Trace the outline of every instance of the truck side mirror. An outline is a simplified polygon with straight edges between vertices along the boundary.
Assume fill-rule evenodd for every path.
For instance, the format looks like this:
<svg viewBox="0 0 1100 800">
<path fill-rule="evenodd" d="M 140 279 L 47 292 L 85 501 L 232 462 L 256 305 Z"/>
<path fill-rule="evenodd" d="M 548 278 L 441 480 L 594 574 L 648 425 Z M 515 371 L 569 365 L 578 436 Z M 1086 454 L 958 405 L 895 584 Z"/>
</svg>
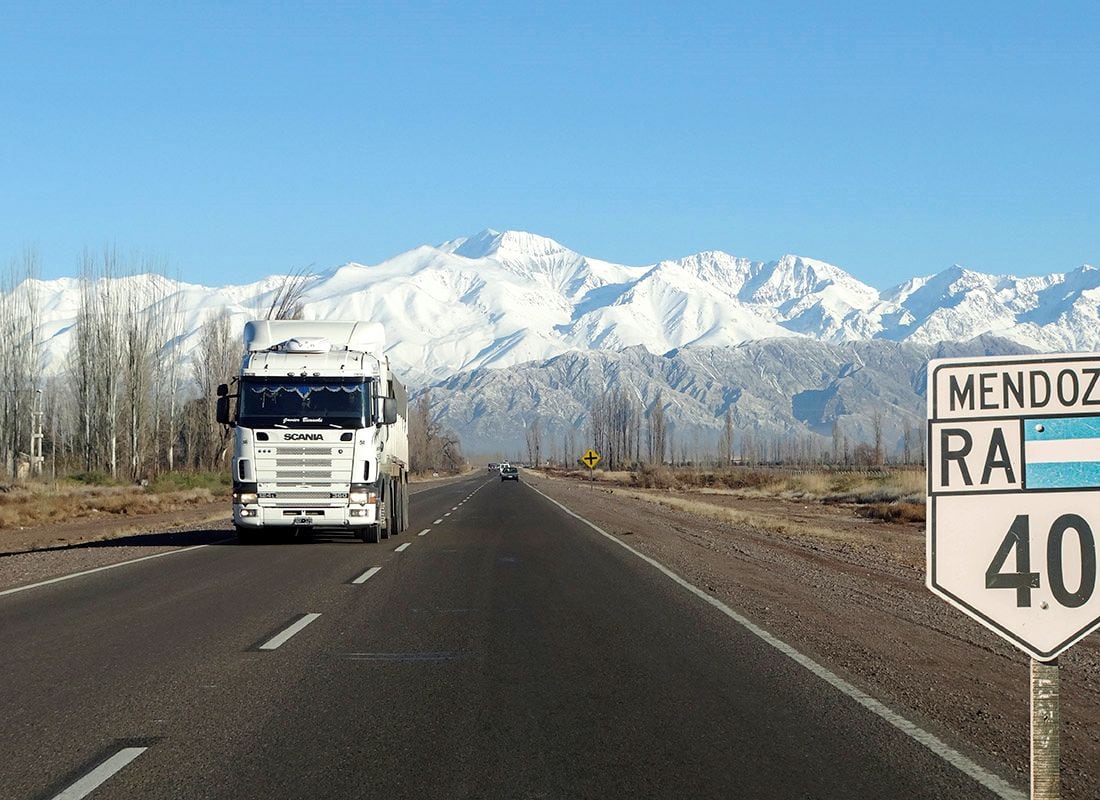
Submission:
<svg viewBox="0 0 1100 800">
<path fill-rule="evenodd" d="M 221 424 L 226 425 L 233 426 L 233 422 L 230 418 L 230 398 L 226 395 L 220 395 L 216 401 L 216 421 Z"/>
<path fill-rule="evenodd" d="M 384 398 L 382 412 L 382 424 L 389 425 L 396 423 L 398 418 L 397 405 L 395 398 Z"/>
<path fill-rule="evenodd" d="M 223 383 L 218 386 L 216 391 L 217 397 L 221 398 L 229 396 L 229 388 L 227 384 Z"/>
</svg>

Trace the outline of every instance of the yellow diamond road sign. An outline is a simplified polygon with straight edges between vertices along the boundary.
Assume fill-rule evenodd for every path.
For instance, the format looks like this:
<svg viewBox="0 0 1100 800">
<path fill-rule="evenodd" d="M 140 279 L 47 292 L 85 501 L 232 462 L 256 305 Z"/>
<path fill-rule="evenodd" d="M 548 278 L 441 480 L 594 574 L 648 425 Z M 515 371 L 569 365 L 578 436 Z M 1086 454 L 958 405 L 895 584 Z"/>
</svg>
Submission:
<svg viewBox="0 0 1100 800">
<path fill-rule="evenodd" d="M 581 458 L 581 461 L 590 469 L 594 469 L 601 460 L 601 456 L 593 449 L 588 449 Z"/>
</svg>

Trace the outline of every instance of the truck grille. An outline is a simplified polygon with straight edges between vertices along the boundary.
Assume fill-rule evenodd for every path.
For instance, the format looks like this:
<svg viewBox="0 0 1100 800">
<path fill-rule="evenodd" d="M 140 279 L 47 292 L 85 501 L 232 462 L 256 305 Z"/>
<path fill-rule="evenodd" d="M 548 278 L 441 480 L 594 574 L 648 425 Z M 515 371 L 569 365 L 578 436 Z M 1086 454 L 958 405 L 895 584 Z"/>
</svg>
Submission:
<svg viewBox="0 0 1100 800">
<path fill-rule="evenodd" d="M 328 480 L 332 479 L 334 475 L 331 470 L 276 470 L 274 474 L 276 481 L 288 479 L 297 479 Z"/>
<path fill-rule="evenodd" d="M 276 468 L 285 467 L 313 467 L 317 466 L 324 467 L 328 467 L 332 462 L 331 456 L 322 458 L 306 459 L 290 459 L 278 458 L 274 461 Z"/>
<path fill-rule="evenodd" d="M 289 455 L 307 455 L 325 457 L 339 456 L 336 449 L 342 449 L 346 458 L 350 453 L 351 445 L 349 444 L 340 448 L 336 448 L 326 445 L 322 446 L 276 445 L 273 448 L 278 456 Z"/>
</svg>

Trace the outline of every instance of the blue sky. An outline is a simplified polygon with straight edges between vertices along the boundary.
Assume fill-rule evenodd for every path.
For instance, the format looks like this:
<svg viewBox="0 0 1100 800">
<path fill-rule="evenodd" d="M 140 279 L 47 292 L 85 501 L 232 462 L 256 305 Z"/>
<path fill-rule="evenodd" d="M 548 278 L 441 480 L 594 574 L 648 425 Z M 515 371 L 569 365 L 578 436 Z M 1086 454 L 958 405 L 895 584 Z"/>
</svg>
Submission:
<svg viewBox="0 0 1100 800">
<path fill-rule="evenodd" d="M 713 248 L 764 260 L 789 252 L 826 259 L 879 288 L 959 262 L 981 271 L 1035 274 L 1100 263 L 1100 13 L 1093 4 L 696 3 L 296 3 L 267 1 L 244 3 L 4 3 L 0 16 L 0 261 L 36 246 L 48 277 L 75 273 L 80 249 L 108 244 L 162 258 L 184 278 L 210 283 L 241 282 L 302 267 L 324 269 L 349 260 L 373 263 L 404 250 L 493 227 L 538 231 L 588 255 L 636 265 Z"/>
</svg>

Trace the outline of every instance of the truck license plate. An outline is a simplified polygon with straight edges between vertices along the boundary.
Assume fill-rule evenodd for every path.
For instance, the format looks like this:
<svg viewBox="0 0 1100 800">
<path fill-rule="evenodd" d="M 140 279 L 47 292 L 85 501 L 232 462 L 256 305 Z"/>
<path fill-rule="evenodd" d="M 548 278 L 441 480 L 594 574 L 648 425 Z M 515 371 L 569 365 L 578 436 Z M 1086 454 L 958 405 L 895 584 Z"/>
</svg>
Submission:
<svg viewBox="0 0 1100 800">
<path fill-rule="evenodd" d="M 292 524 L 299 525 L 313 525 L 313 518 L 306 516 L 301 516 L 299 517 L 295 517 Z"/>
</svg>

